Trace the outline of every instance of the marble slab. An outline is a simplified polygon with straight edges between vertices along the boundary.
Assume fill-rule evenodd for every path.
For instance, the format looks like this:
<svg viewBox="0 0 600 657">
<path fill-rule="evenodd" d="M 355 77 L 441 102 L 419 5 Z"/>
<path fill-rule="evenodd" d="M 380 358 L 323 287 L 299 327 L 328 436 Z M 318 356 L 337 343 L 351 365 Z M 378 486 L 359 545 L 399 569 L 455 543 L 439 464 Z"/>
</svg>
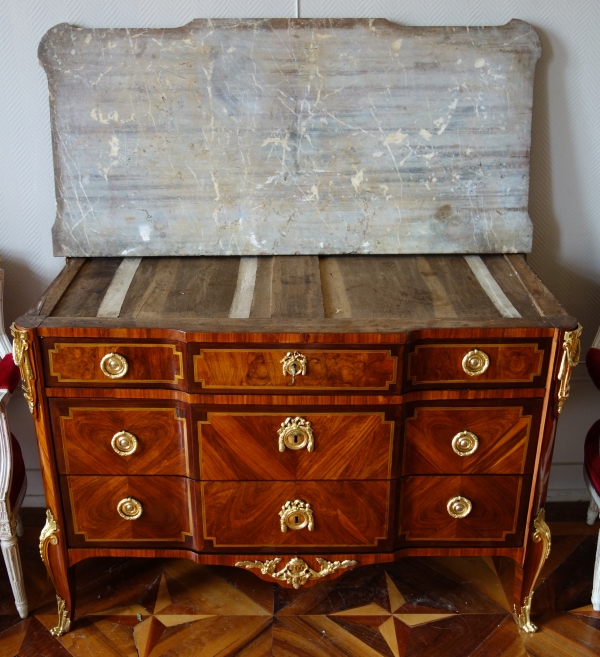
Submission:
<svg viewBox="0 0 600 657">
<path fill-rule="evenodd" d="M 246 20 L 197 20 L 174 29 L 81 29 L 64 23 L 51 29 L 40 43 L 39 58 L 49 80 L 58 214 L 53 231 L 55 256 L 87 256 L 465 253 L 530 252 L 533 229 L 527 212 L 533 76 L 541 47 L 533 27 L 519 20 L 500 27 L 407 27 L 376 19 L 302 19 Z"/>
</svg>

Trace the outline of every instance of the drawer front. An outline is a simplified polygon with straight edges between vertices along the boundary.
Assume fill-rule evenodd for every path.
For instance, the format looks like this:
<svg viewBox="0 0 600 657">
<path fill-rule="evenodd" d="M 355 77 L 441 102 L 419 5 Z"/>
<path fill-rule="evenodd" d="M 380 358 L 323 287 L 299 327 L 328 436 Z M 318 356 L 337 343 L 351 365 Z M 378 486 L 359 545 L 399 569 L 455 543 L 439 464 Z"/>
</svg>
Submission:
<svg viewBox="0 0 600 657">
<path fill-rule="evenodd" d="M 230 413 L 210 412 L 202 414 L 204 418 L 197 422 L 201 456 L 202 480 L 277 480 L 388 479 L 392 476 L 392 456 L 395 422 L 384 413 L 303 413 L 296 407 L 293 413 L 289 410 L 278 413 Z"/>
<path fill-rule="evenodd" d="M 193 524 L 192 519 L 193 504 L 192 491 L 192 481 L 184 477 L 156 476 L 151 477 L 135 476 L 108 477 L 104 476 L 62 476 L 61 481 L 68 519 L 70 545 L 79 545 L 102 542 L 122 546 L 128 543 L 137 546 L 146 543 L 156 547 L 159 543 L 192 545 Z M 141 509 L 141 515 L 135 518 L 135 513 Z"/>
<path fill-rule="evenodd" d="M 256 548 L 267 551 L 276 547 L 281 550 L 303 547 L 350 549 L 366 548 L 378 550 L 388 548 L 388 522 L 391 481 L 352 481 L 314 482 L 202 482 L 201 489 L 205 546 L 211 541 L 214 548 Z M 308 523 L 312 513 L 312 530 L 308 524 L 296 530 L 285 524 L 286 531 L 282 531 L 283 514 L 293 526 Z M 310 513 L 292 505 L 297 500 L 310 505 Z M 291 505 L 284 509 L 287 502 Z"/>
<path fill-rule="evenodd" d="M 185 377 L 183 347 L 179 344 L 111 343 L 87 343 L 44 340 L 45 354 L 47 359 L 46 378 L 48 386 L 62 386 L 77 387 L 82 386 L 121 387 L 125 386 L 148 387 L 173 387 L 185 389 Z"/>
<path fill-rule="evenodd" d="M 305 389 L 360 390 L 387 391 L 396 384 L 397 368 L 397 357 L 387 350 L 360 350 L 328 351 L 303 349 L 299 352 L 282 350 L 251 350 L 201 349 L 200 353 L 194 356 L 194 381 L 196 390 L 217 389 L 229 390 L 240 389 L 270 389 L 285 388 L 287 392 L 301 392 Z M 290 359 L 285 360 L 288 354 L 300 354 L 295 362 Z M 298 374 L 293 379 L 289 372 L 294 364 Z M 291 363 L 286 375 L 282 369 Z M 303 363 L 306 373 L 301 374 Z"/>
<path fill-rule="evenodd" d="M 50 408 L 59 469 L 60 474 L 151 475 L 189 475 L 185 411 L 183 407 L 154 407 L 137 401 L 128 406 L 99 404 L 85 400 L 50 400 Z"/>
<path fill-rule="evenodd" d="M 510 405 L 491 404 L 489 400 L 483 404 L 475 402 L 449 407 L 444 404 L 432 405 L 409 405 L 405 411 L 404 434 L 404 450 L 402 462 L 402 474 L 532 474 L 542 406 L 542 400 L 511 400 Z"/>
<path fill-rule="evenodd" d="M 503 544 L 509 546 L 521 545 L 530 487 L 530 477 L 508 476 L 410 476 L 402 479 L 399 524 L 400 544 L 416 544 L 458 546 Z M 465 517 L 453 517 L 448 508 L 455 513 L 465 512 L 470 502 L 471 508 Z"/>
<path fill-rule="evenodd" d="M 412 388 L 427 387 L 431 388 L 455 385 L 461 387 L 477 387 L 493 385 L 543 387 L 545 383 L 545 374 L 549 352 L 549 348 L 544 347 L 545 341 L 541 340 L 532 343 L 506 344 L 418 344 L 408 351 L 407 366 L 407 387 Z"/>
</svg>

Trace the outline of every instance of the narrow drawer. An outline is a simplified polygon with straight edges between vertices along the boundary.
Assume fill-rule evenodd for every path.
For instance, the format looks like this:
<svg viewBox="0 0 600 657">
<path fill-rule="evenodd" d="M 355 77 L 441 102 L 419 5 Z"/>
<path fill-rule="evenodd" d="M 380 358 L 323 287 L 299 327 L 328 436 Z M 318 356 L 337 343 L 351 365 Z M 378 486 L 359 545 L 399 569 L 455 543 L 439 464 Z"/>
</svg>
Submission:
<svg viewBox="0 0 600 657">
<path fill-rule="evenodd" d="M 194 357 L 194 390 L 216 389 L 229 390 L 241 389 L 245 390 L 278 389 L 284 388 L 288 393 L 303 392 L 307 389 L 387 391 L 396 383 L 398 358 L 388 350 L 318 350 L 302 349 L 298 351 L 275 349 L 202 349 Z M 294 367 L 296 372 L 295 378 L 291 373 Z"/>
<path fill-rule="evenodd" d="M 120 476 L 116 477 L 96 476 L 62 476 L 61 481 L 69 528 L 69 541 L 72 546 L 99 542 L 122 546 L 128 543 L 138 546 L 144 543 L 156 546 L 161 543 L 191 545 L 193 532 L 192 514 L 193 510 L 192 481 L 184 477 L 158 476 Z"/>
<path fill-rule="evenodd" d="M 392 475 L 392 458 L 395 424 L 392 413 L 352 412 L 302 413 L 298 408 L 277 413 L 219 412 L 201 413 L 197 425 L 201 456 L 202 480 L 276 480 L 389 479 Z"/>
<path fill-rule="evenodd" d="M 406 374 L 406 383 L 408 388 L 418 388 L 423 387 L 436 388 L 452 386 L 463 387 L 477 387 L 493 385 L 543 387 L 545 383 L 545 377 L 550 346 L 544 339 L 535 342 L 494 344 L 482 343 L 448 344 L 440 343 L 415 344 L 408 350 Z"/>
<path fill-rule="evenodd" d="M 531 481 L 530 477 L 508 476 L 471 476 L 410 476 L 402 479 L 399 524 L 400 544 L 421 544 L 445 546 L 492 545 L 501 543 L 508 546 L 522 545 L 523 539 L 523 530 Z"/>
<path fill-rule="evenodd" d="M 131 386 L 142 387 L 171 387 L 185 389 L 185 377 L 183 345 L 174 343 L 86 342 L 72 342 L 46 338 L 43 343 L 46 362 L 46 381 L 48 386 L 64 386 L 75 387 L 86 386 L 115 387 Z"/>
<path fill-rule="evenodd" d="M 542 401 L 535 399 L 505 401 L 491 400 L 485 402 L 455 403 L 450 407 L 443 403 L 407 405 L 404 424 L 404 448 L 401 471 L 403 475 L 424 474 L 532 474 L 535 456 L 535 447 L 539 430 Z"/>
<path fill-rule="evenodd" d="M 184 406 L 151 406 L 146 402 L 119 402 L 101 403 L 84 400 L 50 400 L 50 410 L 59 470 L 60 474 L 151 475 L 189 475 L 187 433 L 185 410 Z"/>
<path fill-rule="evenodd" d="M 388 515 L 392 482 L 379 481 L 289 482 L 202 482 L 201 489 L 205 546 L 211 541 L 214 548 L 248 548 L 294 550 L 300 547 L 333 547 L 337 549 L 356 548 L 385 549 L 388 545 Z M 303 504 L 311 506 L 307 512 Z M 299 500 L 302 504 L 294 506 Z"/>
</svg>

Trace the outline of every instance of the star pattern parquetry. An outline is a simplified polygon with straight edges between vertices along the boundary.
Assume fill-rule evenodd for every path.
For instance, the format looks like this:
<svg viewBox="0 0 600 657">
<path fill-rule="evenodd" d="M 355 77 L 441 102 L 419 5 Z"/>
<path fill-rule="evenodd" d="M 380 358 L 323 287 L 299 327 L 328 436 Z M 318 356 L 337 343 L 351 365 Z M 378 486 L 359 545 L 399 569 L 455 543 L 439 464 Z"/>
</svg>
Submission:
<svg viewBox="0 0 600 657">
<path fill-rule="evenodd" d="M 560 654 L 582 657 L 597 657 L 600 640 L 600 614 L 589 605 L 597 536 L 556 534 L 553 538 L 552 554 L 540 578 L 534 601 L 534 620 L 541 630 L 532 636 L 519 632 L 510 612 L 509 590 L 502 576 L 505 564 L 486 558 L 405 558 L 393 563 L 350 569 L 338 578 L 319 581 L 314 586 L 293 590 L 258 578 L 251 572 L 239 568 L 200 566 L 189 561 L 149 559 L 83 561 L 78 567 L 77 613 L 70 632 L 59 638 L 52 637 L 49 631 L 56 623 L 55 597 L 37 550 L 39 527 L 22 549 L 27 590 L 32 592 L 32 614 L 22 622 L 16 615 L 8 580 L 0 571 L 0 656 L 99 657 L 289 657 L 296 654 L 323 657 L 419 657 L 424 656 L 479 657 L 496 655 L 556 657 Z"/>
<path fill-rule="evenodd" d="M 402 613 L 403 609 L 408 606 L 402 594 L 386 571 L 385 576 L 387 590 L 391 611 L 389 612 L 374 601 L 366 605 L 338 612 L 332 615 L 346 617 L 350 619 L 356 618 L 359 624 L 362 617 L 367 617 L 379 620 L 386 618 L 377 628 L 395 657 L 404 657 L 406 644 L 402 641 L 404 637 L 403 626 L 413 627 L 433 622 L 454 615 L 447 613 L 421 613 L 412 611 L 412 604 L 410 613 Z M 397 620 L 403 625 L 398 626 Z"/>
</svg>

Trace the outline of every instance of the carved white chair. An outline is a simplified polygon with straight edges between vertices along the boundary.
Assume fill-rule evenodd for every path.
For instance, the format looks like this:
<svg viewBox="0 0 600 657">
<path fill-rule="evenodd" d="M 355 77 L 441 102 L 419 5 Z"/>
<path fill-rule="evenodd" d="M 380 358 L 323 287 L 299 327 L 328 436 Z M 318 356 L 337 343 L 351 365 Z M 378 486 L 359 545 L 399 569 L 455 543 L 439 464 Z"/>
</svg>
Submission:
<svg viewBox="0 0 600 657">
<path fill-rule="evenodd" d="M 25 593 L 17 536 L 22 534 L 22 528 L 18 514 L 26 489 L 26 476 L 24 463 L 19 443 L 10 432 L 6 412 L 6 406 L 20 379 L 19 371 L 13 360 L 11 344 L 4 330 L 3 311 L 4 271 L 0 268 L 0 538 L 2 551 L 12 588 L 18 613 L 24 619 L 28 614 L 28 605 Z"/>
<path fill-rule="evenodd" d="M 590 494 L 591 500 L 587 515 L 587 521 L 589 525 L 593 525 L 600 512 L 600 419 L 590 429 L 586 437 L 584 451 L 584 478 Z M 589 374 L 596 386 L 600 389 L 600 329 L 586 358 L 586 363 Z M 592 604 L 595 611 L 600 611 L 600 534 L 599 537 L 595 564 L 592 597 Z"/>
</svg>

